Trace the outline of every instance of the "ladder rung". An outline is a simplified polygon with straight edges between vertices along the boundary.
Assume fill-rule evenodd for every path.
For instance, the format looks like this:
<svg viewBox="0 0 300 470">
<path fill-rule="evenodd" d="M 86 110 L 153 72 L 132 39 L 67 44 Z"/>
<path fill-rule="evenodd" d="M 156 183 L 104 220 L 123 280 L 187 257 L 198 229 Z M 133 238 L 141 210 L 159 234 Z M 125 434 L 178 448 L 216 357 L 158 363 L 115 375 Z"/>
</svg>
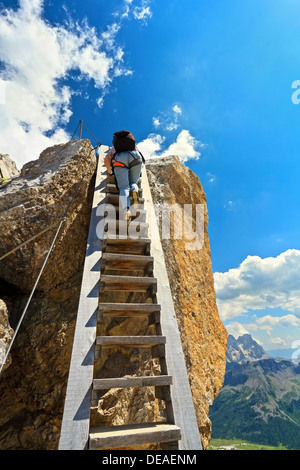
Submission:
<svg viewBox="0 0 300 470">
<path fill-rule="evenodd" d="M 104 379 L 93 379 L 93 390 L 106 390 L 112 388 L 140 387 L 153 386 L 165 386 L 172 385 L 172 377 L 167 375 L 162 375 L 158 376 L 154 376 L 132 377 L 112 378 Z"/>
<path fill-rule="evenodd" d="M 106 191 L 111 194 L 119 194 L 119 190 L 116 185 L 117 184 L 107 183 L 106 187 Z M 139 195 L 142 195 L 142 189 L 139 188 Z"/>
<path fill-rule="evenodd" d="M 95 450 L 109 448 L 126 447 L 148 443 L 152 443 L 176 441 L 181 440 L 181 432 L 179 427 L 173 424 L 161 423 L 146 423 L 144 424 L 116 426 L 99 428 L 91 428 L 90 432 L 89 447 L 90 450 Z"/>
<path fill-rule="evenodd" d="M 131 316 L 150 315 L 157 312 L 161 312 L 161 306 L 157 304 L 145 303 L 135 303 L 137 304 L 129 303 L 99 303 L 99 312 L 103 312 L 103 316 L 107 316 L 126 317 Z"/>
<path fill-rule="evenodd" d="M 107 193 L 106 198 L 106 202 L 113 205 L 119 205 L 119 194 L 115 194 Z M 145 201 L 143 197 L 140 197 L 139 200 L 139 205 L 142 205 Z"/>
<path fill-rule="evenodd" d="M 113 291 L 120 291 L 141 292 L 147 292 L 151 287 L 154 293 L 157 286 L 157 279 L 153 277 L 145 277 L 123 276 L 105 275 L 101 275 L 100 282 L 100 292 Z"/>
<path fill-rule="evenodd" d="M 114 226 L 118 227 L 122 226 L 122 227 L 126 226 L 127 227 L 128 225 L 134 227 L 149 228 L 149 224 L 145 222 L 142 222 L 133 220 L 129 222 L 125 221 L 127 220 L 120 220 L 117 216 L 116 219 L 112 219 L 106 218 L 104 228 L 108 228 L 107 227 L 109 223 L 113 228 Z"/>
<path fill-rule="evenodd" d="M 112 175 L 107 174 L 106 180 L 107 184 L 115 184 L 116 182 L 115 177 L 112 173 Z M 141 178 L 139 178 L 138 183 L 138 185 L 141 185 L 141 180 L 142 182 Z"/>
<path fill-rule="evenodd" d="M 112 270 L 132 270 L 130 271 L 139 270 L 147 270 L 148 274 L 153 272 L 153 266 L 154 258 L 149 256 L 141 255 L 130 254 L 112 253 L 103 253 L 101 263 L 101 270 L 104 271 L 105 269 Z"/>
<path fill-rule="evenodd" d="M 136 245 L 136 244 L 145 246 L 143 245 L 149 244 L 151 243 L 151 239 L 147 237 L 143 238 L 132 238 L 128 236 L 124 236 L 123 238 L 120 234 L 120 237 L 116 236 L 114 236 L 104 233 L 103 238 L 103 240 L 105 240 L 107 244 L 116 245 L 124 245 L 128 244 L 129 245 Z"/>
<path fill-rule="evenodd" d="M 96 339 L 96 345 L 103 347 L 117 346 L 140 347 L 152 347 L 158 345 L 162 345 L 166 343 L 166 336 L 158 336 L 152 335 L 154 336 L 98 336 Z"/>
<path fill-rule="evenodd" d="M 131 206 L 131 213 L 132 217 L 139 217 L 139 219 L 143 222 L 145 222 L 147 213 L 147 210 L 143 208 Z M 119 215 L 120 211 L 119 210 L 119 206 L 114 206 L 114 209 L 113 214 L 117 214 L 116 215 L 119 220 Z M 105 211 L 109 213 L 110 205 L 109 203 L 105 202 L 104 203 L 104 211 Z"/>
<path fill-rule="evenodd" d="M 104 226 L 104 232 L 111 236 L 121 236 L 124 238 L 127 236 L 135 240 L 140 238 L 144 238 L 148 236 L 149 223 L 133 220 L 129 222 L 125 220 L 120 220 L 116 217 L 115 219 L 110 219 L 106 218 Z"/>
<path fill-rule="evenodd" d="M 105 233 L 103 237 L 102 247 L 103 251 L 107 252 L 108 251 L 116 253 L 121 252 L 129 254 L 150 254 L 150 249 L 151 239 L 147 238 L 139 238 L 135 239 L 127 237 L 128 238 L 120 238 L 112 237 L 108 234 Z"/>
</svg>

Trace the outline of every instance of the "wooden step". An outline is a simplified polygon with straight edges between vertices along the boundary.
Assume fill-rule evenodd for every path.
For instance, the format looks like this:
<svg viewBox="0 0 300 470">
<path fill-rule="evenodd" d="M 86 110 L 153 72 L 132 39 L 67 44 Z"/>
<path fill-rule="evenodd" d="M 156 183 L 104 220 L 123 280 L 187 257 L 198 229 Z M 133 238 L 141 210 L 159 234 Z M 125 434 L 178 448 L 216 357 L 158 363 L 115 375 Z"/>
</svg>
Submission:
<svg viewBox="0 0 300 470">
<path fill-rule="evenodd" d="M 106 230 L 108 225 L 111 224 L 112 226 L 116 226 L 117 228 L 122 227 L 126 227 L 130 226 L 134 227 L 149 228 L 149 224 L 148 223 L 137 220 L 132 220 L 128 221 L 123 219 L 119 219 L 119 218 L 116 213 L 116 217 L 115 219 L 109 218 L 105 218 L 104 230 Z"/>
<path fill-rule="evenodd" d="M 102 251 L 104 252 L 121 253 L 119 252 L 130 254 L 139 254 L 150 255 L 150 250 L 151 238 L 141 238 L 135 239 L 127 237 L 125 238 L 120 238 L 112 236 L 106 233 L 103 236 L 102 247 Z"/>
<path fill-rule="evenodd" d="M 166 336 L 158 336 L 154 335 L 152 336 L 98 336 L 96 339 L 96 345 L 102 347 L 114 347 L 118 346 L 125 347 L 151 347 L 159 345 L 164 345 L 166 342 Z"/>
<path fill-rule="evenodd" d="M 167 386 L 172 385 L 172 377 L 167 375 L 162 375 L 158 376 L 153 376 L 131 377 L 112 378 L 98 379 L 93 379 L 93 390 L 107 390 L 113 388 L 141 387 L 154 386 Z"/>
<path fill-rule="evenodd" d="M 142 292 L 147 292 L 151 295 L 154 295 L 157 291 L 157 282 L 156 278 L 152 277 L 121 276 L 107 275 L 101 275 L 100 280 L 100 293 L 110 291 L 119 291 Z"/>
<path fill-rule="evenodd" d="M 114 175 L 107 175 L 106 182 L 106 184 L 110 184 L 116 186 L 116 180 Z M 142 178 L 140 178 L 137 183 L 139 188 L 140 187 L 141 187 L 142 180 L 140 179 Z"/>
<path fill-rule="evenodd" d="M 180 428 L 173 424 L 161 423 L 145 423 L 147 424 L 128 425 L 97 428 L 91 428 L 89 440 L 89 450 L 99 450 L 107 448 L 111 448 L 126 447 L 149 443 L 164 442 L 177 441 L 181 439 L 181 435 Z"/>
<path fill-rule="evenodd" d="M 116 184 L 108 183 L 106 185 L 106 192 L 112 194 L 119 194 L 119 190 Z M 141 198 L 142 196 L 142 190 L 143 189 L 139 188 L 138 193 Z"/>
<path fill-rule="evenodd" d="M 124 236 L 128 235 L 129 237 L 134 239 L 143 238 L 147 237 L 148 235 L 149 224 L 147 223 L 136 220 L 130 220 L 129 222 L 125 220 L 119 220 L 117 215 L 115 219 L 106 218 L 104 225 L 104 233 L 111 235 L 119 235 L 119 234 Z"/>
<path fill-rule="evenodd" d="M 119 194 L 115 194 L 107 193 L 105 202 L 112 205 L 117 206 L 119 205 Z M 143 197 L 141 197 L 139 201 L 139 205 L 143 205 L 145 201 Z"/>
<path fill-rule="evenodd" d="M 137 217 L 139 222 L 144 223 L 146 222 L 147 216 L 147 211 L 141 206 L 142 207 L 131 206 L 131 220 L 135 220 Z M 106 212 L 110 216 L 106 218 L 111 218 L 113 215 L 118 221 L 120 218 L 119 206 L 113 206 L 114 210 L 113 212 L 110 212 L 110 208 L 108 203 L 105 203 L 104 208 L 104 215 Z"/>
<path fill-rule="evenodd" d="M 99 312 L 101 312 L 104 317 L 108 316 L 123 317 L 131 317 L 145 315 L 150 315 L 154 313 L 159 313 L 161 310 L 161 306 L 157 304 L 145 303 L 99 303 Z"/>
<path fill-rule="evenodd" d="M 101 261 L 101 272 L 103 273 L 107 270 L 121 270 L 140 271 L 144 271 L 144 273 L 149 275 L 153 274 L 153 270 L 154 258 L 149 256 L 141 255 L 128 254 L 116 253 L 103 253 Z"/>
</svg>

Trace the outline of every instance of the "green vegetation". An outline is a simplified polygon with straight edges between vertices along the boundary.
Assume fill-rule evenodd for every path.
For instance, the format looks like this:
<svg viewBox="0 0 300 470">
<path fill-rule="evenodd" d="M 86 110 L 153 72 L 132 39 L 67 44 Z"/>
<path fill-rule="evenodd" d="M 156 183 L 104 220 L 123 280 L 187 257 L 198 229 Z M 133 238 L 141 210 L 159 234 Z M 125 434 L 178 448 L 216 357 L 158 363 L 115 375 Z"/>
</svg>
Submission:
<svg viewBox="0 0 300 470">
<path fill-rule="evenodd" d="M 248 387 L 244 387 L 240 390 L 231 389 L 230 392 L 221 393 L 214 403 L 210 410 L 210 418 L 212 422 L 212 438 L 217 439 L 224 438 L 230 440 L 237 439 L 242 439 L 246 442 L 259 442 L 263 446 L 272 446 L 277 447 L 282 445 L 291 450 L 300 450 L 300 399 L 289 400 L 287 394 L 281 400 L 277 399 L 276 406 L 269 410 L 270 398 L 264 390 L 258 388 L 252 391 L 250 396 Z"/>
<path fill-rule="evenodd" d="M 248 450 L 246 451 L 253 450 L 288 450 L 288 449 L 280 444 L 279 446 L 275 447 L 276 446 L 271 446 L 253 443 L 248 442 L 248 441 L 237 439 L 230 440 L 222 439 L 212 439 L 209 447 L 208 450 L 222 450 L 219 448 L 224 447 L 235 447 L 236 450 Z"/>
<path fill-rule="evenodd" d="M 10 180 L 10 178 L 0 178 L 0 185 L 2 185 L 8 183 Z"/>
</svg>

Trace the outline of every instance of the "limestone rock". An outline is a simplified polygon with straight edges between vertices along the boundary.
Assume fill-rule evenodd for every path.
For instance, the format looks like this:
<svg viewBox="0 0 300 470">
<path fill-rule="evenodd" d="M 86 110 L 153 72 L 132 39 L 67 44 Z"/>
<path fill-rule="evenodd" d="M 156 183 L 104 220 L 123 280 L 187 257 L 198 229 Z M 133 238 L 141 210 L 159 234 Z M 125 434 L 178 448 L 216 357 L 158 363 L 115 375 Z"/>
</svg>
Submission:
<svg viewBox="0 0 300 470">
<path fill-rule="evenodd" d="M 161 240 L 164 252 L 172 295 L 181 337 L 197 418 L 203 445 L 206 449 L 210 440 L 211 424 L 208 417 L 209 407 L 223 385 L 226 363 L 225 358 L 226 354 L 227 332 L 219 317 L 215 293 L 208 230 L 208 215 L 206 203 L 206 197 L 198 177 L 175 156 L 171 156 L 165 159 L 156 159 L 147 161 L 147 172 L 154 204 L 178 204 L 184 211 L 184 205 L 192 205 L 193 210 L 194 230 L 196 229 L 196 205 L 203 205 L 204 213 L 204 233 L 203 246 L 200 250 L 201 243 L 195 250 L 187 249 L 189 237 L 177 239 L 173 237 Z"/>
<path fill-rule="evenodd" d="M 90 216 L 96 161 L 95 157 L 84 179 L 57 240 L 54 250 L 44 271 L 11 351 L 12 365 L 6 368 L 0 382 L 0 449 L 57 449 L 75 325 Z M 91 159 L 93 149 L 89 140 L 74 141 L 45 150 L 39 159 L 24 166 L 19 177 L 13 179 L 0 189 L 0 256 L 56 221 L 63 215 Z M 10 325 L 15 328 L 54 235 L 53 229 L 0 262 L 0 295 L 7 305 Z M 6 332 L 11 327 L 5 322 Z"/>
<path fill-rule="evenodd" d="M 59 222 L 65 211 L 91 158 L 92 146 L 88 140 L 78 141 L 74 140 L 64 145 L 57 145 L 44 151 L 38 160 L 25 164 L 19 177 L 13 179 L 7 184 L 0 188 L 0 237 L 1 241 L 0 256 L 6 253 L 55 222 Z M 96 157 L 67 216 L 67 220 L 64 225 L 57 243 L 57 247 L 39 284 L 39 290 L 47 290 L 62 283 L 77 272 L 82 257 L 81 248 L 85 246 L 86 232 L 89 219 L 88 214 L 87 195 L 96 163 Z M 9 256 L 1 266 L 1 279 L 24 290 L 31 290 L 50 246 L 57 227 L 56 227 L 17 251 L 13 256 Z"/>
<path fill-rule="evenodd" d="M 11 178 L 19 176 L 19 172 L 14 161 L 6 154 L 0 154 L 0 178 L 8 179 Z"/>
<path fill-rule="evenodd" d="M 6 352 L 13 335 L 13 331 L 10 326 L 8 318 L 8 312 L 6 304 L 1 298 L 0 300 L 0 365 L 2 365 L 5 357 Z M 11 357 L 10 354 L 3 367 L 3 372 L 11 363 Z"/>
</svg>

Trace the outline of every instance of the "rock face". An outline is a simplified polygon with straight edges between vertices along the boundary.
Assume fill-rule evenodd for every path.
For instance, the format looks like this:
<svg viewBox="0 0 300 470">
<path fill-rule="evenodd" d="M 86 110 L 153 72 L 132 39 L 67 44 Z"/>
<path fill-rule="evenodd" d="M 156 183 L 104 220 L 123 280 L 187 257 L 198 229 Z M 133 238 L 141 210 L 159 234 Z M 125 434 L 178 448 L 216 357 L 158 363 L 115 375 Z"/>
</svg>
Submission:
<svg viewBox="0 0 300 470">
<path fill-rule="evenodd" d="M 80 289 L 93 190 L 93 177 L 96 166 L 95 157 L 69 212 L 30 305 L 11 351 L 12 362 L 2 375 L 0 383 L 0 449 L 57 449 L 63 405 Z M 39 159 L 24 166 L 20 176 L 0 188 L 0 236 L 1 240 L 0 257 L 19 244 L 60 219 L 64 213 L 79 182 L 91 159 L 92 146 L 88 140 L 75 141 L 45 150 Z M 10 326 L 14 329 L 22 312 L 55 233 L 56 227 L 41 236 L 0 262 L 0 296 L 8 306 Z"/>
<path fill-rule="evenodd" d="M 59 220 L 63 215 L 91 157 L 92 148 L 89 140 L 83 141 L 72 141 L 65 145 L 58 145 L 43 152 L 38 160 L 28 163 L 22 168 L 20 177 L 14 178 L 11 182 L 0 189 L 0 235 L 1 241 L 0 256 Z M 54 251 L 47 273 L 40 281 L 39 290 L 48 290 L 64 282 L 77 272 L 82 259 L 80 247 L 84 246 L 89 215 L 86 194 L 96 163 L 96 157 L 69 213 L 60 238 L 56 244 L 62 247 Z M 19 250 L 12 256 L 8 257 L 1 266 L 1 278 L 23 290 L 31 289 L 36 279 L 57 227 Z"/>
<path fill-rule="evenodd" d="M 13 335 L 13 331 L 10 326 L 8 316 L 8 311 L 6 303 L 0 298 L 0 365 L 3 363 L 8 346 L 11 340 Z M 10 355 L 4 365 L 3 370 L 10 366 L 11 360 Z"/>
<path fill-rule="evenodd" d="M 24 320 L 11 352 L 12 361 L 8 363 L 0 382 L 0 449 L 57 449 L 69 368 L 89 223 L 96 159 L 93 160 L 72 206 Z M 163 246 L 195 407 L 203 444 L 206 448 L 210 438 L 210 424 L 208 410 L 222 385 L 225 371 L 225 358 L 227 335 L 224 327 L 220 321 L 216 305 L 207 228 L 208 220 L 204 193 L 198 177 L 174 156 L 163 161 L 146 163 L 154 203 L 176 204 L 204 204 L 205 227 L 203 248 L 199 250 L 187 250 L 185 240 L 173 239 L 163 240 Z M 38 160 L 24 165 L 20 175 L 0 189 L 0 233 L 1 241 L 0 256 L 59 219 L 63 214 L 91 158 L 92 146 L 88 140 L 71 142 L 45 150 Z M 1 303 L 0 340 L 7 345 L 11 329 L 15 327 L 52 240 L 54 228 L 0 262 L 0 297 L 6 304 Z M 155 397 L 154 390 L 149 386 L 142 393 L 135 388 L 122 390 L 118 388 L 102 394 L 91 414 L 92 425 L 103 425 L 144 422 L 164 418 L 164 401 Z M 105 351 L 95 365 L 95 377 L 160 374 L 159 362 L 146 350 L 129 350 L 118 348 Z M 106 321 L 99 325 L 99 334 L 121 335 L 151 334 L 154 327 L 147 320 L 115 319 Z M 138 301 L 137 294 L 126 296 L 120 292 L 118 301 Z M 109 301 L 104 296 L 101 301 Z"/>
<path fill-rule="evenodd" d="M 4 179 L 16 177 L 19 175 L 19 172 L 14 161 L 6 154 L 0 154 L 0 178 L 4 178 Z"/>
<path fill-rule="evenodd" d="M 208 231 L 208 216 L 206 204 L 206 197 L 198 177 L 174 155 L 162 160 L 157 159 L 147 162 L 147 171 L 154 204 L 177 204 L 184 209 L 184 205 L 192 205 L 195 219 L 197 205 L 203 205 L 204 213 L 204 242 L 202 248 L 191 250 L 187 249 L 188 238 L 176 239 L 162 239 L 162 242 L 177 319 L 179 328 L 196 412 L 203 445 L 206 449 L 209 442 L 211 433 L 211 423 L 208 417 L 209 408 L 222 386 L 226 367 L 225 359 L 227 338 L 227 332 L 219 317 L 216 303 Z"/>
</svg>

